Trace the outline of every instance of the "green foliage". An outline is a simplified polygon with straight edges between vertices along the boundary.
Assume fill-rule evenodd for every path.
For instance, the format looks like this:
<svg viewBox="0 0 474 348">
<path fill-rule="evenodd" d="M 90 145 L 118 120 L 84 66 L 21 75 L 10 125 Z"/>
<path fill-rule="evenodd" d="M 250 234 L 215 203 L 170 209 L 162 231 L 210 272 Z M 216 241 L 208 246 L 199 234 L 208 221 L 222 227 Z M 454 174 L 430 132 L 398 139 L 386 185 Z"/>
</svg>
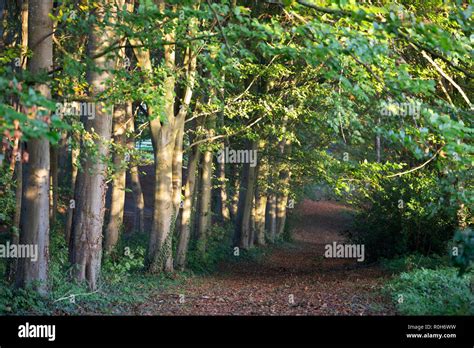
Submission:
<svg viewBox="0 0 474 348">
<path fill-rule="evenodd" d="M 453 253 L 454 262 L 459 268 L 461 274 L 465 273 L 472 269 L 472 265 L 474 261 L 474 233 L 472 228 L 467 228 L 463 230 L 457 230 L 454 239 L 454 247 L 457 248 L 456 253 Z"/>
<path fill-rule="evenodd" d="M 187 257 L 187 266 L 189 270 L 199 273 L 206 273 L 214 271 L 220 262 L 233 257 L 232 240 L 233 226 L 230 224 L 223 227 L 214 224 L 210 229 L 204 247 L 202 240 L 197 241 L 195 240 L 191 241 Z"/>
<path fill-rule="evenodd" d="M 0 314 L 3 315 L 13 314 L 18 315 L 34 314 L 39 315 L 45 315 L 49 313 L 47 306 L 47 300 L 39 295 L 33 288 L 32 286 L 20 289 L 13 289 L 6 281 L 0 281 Z"/>
<path fill-rule="evenodd" d="M 384 289 L 390 293 L 398 311 L 404 315 L 470 315 L 474 314 L 474 297 L 471 291 L 471 287 L 472 275 L 458 276 L 455 268 L 445 268 L 433 270 L 421 268 L 410 272 L 405 272 L 393 280 Z"/>
<path fill-rule="evenodd" d="M 15 198 L 15 192 L 16 182 L 12 178 L 12 173 L 5 159 L 3 165 L 0 164 L 0 225 L 9 226 L 13 226 L 13 218 L 15 210 L 16 203 Z"/>
<path fill-rule="evenodd" d="M 378 164 L 363 163 L 355 177 L 357 185 L 351 188 L 349 199 L 359 210 L 356 216 L 354 228 L 348 234 L 355 243 L 365 244 L 367 260 L 372 261 L 382 258 L 391 258 L 417 252 L 425 255 L 430 254 L 445 254 L 447 250 L 447 242 L 452 238 L 457 222 L 455 208 L 442 203 L 443 195 L 436 178 L 432 173 L 426 173 L 414 172 L 394 178 L 387 177 L 386 171 L 390 166 Z"/>
<path fill-rule="evenodd" d="M 380 261 L 381 266 L 384 270 L 393 274 L 411 271 L 417 269 L 423 268 L 428 269 L 435 269 L 446 266 L 450 265 L 449 259 L 447 256 L 443 256 L 435 255 L 427 256 L 420 254 L 411 254 L 411 255 L 389 259 L 382 258 Z"/>
<path fill-rule="evenodd" d="M 186 273 L 172 279 L 163 276 L 150 276 L 142 272 L 144 255 L 144 235 L 137 235 L 122 239 L 116 252 L 106 257 L 104 261 L 101 282 L 97 291 L 92 292 L 88 289 L 86 284 L 77 284 L 71 281 L 70 274 L 71 270 L 67 255 L 67 247 L 62 234 L 53 229 L 50 243 L 51 257 L 49 268 L 49 282 L 50 292 L 47 297 L 42 297 L 30 287 L 23 289 L 15 289 L 5 281 L 0 281 L 0 314 L 35 315 L 100 313 L 105 314 L 120 314 L 126 311 L 128 306 L 145 302 L 150 294 L 181 283 L 187 278 Z M 122 253 L 125 247 L 130 247 L 130 253 Z"/>
<path fill-rule="evenodd" d="M 146 245 L 146 235 L 137 234 L 127 237 L 122 237 L 114 251 L 110 254 L 105 256 L 102 267 L 103 275 L 104 280 L 111 284 L 115 284 L 123 281 L 132 274 L 136 274 L 143 270 L 146 251 L 144 245 Z"/>
</svg>

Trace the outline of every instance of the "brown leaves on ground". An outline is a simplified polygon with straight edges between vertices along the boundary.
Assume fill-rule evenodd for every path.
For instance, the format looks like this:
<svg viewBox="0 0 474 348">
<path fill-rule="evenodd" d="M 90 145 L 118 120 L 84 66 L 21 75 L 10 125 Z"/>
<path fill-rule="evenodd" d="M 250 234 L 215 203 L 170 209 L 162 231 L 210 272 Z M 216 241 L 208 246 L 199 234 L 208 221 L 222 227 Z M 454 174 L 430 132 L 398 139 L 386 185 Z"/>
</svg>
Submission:
<svg viewBox="0 0 474 348">
<path fill-rule="evenodd" d="M 384 275 L 378 267 L 359 264 L 355 259 L 324 259 L 324 246 L 335 241 L 339 243 L 344 242 L 341 232 L 350 224 L 349 208 L 337 203 L 328 201 L 316 202 L 307 200 L 298 206 L 299 223 L 294 232 L 294 244 L 272 247 L 268 256 L 259 261 L 236 262 L 222 265 L 219 271 L 210 276 L 191 277 L 184 286 L 168 289 L 167 293 L 153 294 L 146 302 L 135 307 L 132 314 L 143 315 L 374 315 L 393 314 L 393 309 L 378 292 L 384 280 Z"/>
</svg>

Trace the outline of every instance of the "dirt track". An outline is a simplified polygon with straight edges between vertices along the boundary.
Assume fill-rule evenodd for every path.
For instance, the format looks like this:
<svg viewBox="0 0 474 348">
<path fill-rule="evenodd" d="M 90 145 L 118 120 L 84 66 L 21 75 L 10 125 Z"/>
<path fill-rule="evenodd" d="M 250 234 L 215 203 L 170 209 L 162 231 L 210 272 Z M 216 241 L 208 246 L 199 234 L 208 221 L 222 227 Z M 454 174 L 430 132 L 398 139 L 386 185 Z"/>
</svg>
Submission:
<svg viewBox="0 0 474 348">
<path fill-rule="evenodd" d="M 135 307 L 132 314 L 147 315 L 357 315 L 392 314 L 393 310 L 378 293 L 384 276 L 378 267 L 362 265 L 353 259 L 324 259 L 324 246 L 334 241 L 344 242 L 341 231 L 348 228 L 350 220 L 347 207 L 331 201 L 316 202 L 307 200 L 298 205 L 299 222 L 294 231 L 294 243 L 275 247 L 260 261 L 250 261 L 223 264 L 219 271 L 210 276 L 197 276 L 189 279 L 186 284 L 163 293 L 152 295 L 146 303 Z"/>
</svg>

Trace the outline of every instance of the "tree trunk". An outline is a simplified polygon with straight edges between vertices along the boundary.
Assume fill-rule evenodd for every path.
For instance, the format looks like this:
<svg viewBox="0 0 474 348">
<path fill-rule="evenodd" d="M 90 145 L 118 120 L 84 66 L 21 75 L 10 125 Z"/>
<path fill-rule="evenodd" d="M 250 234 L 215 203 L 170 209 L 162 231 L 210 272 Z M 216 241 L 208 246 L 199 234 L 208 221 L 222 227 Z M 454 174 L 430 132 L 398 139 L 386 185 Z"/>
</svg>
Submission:
<svg viewBox="0 0 474 348">
<path fill-rule="evenodd" d="M 247 250 L 250 246 L 251 229 L 250 220 L 252 209 L 252 205 L 255 193 L 256 173 L 256 167 L 251 167 L 248 163 L 244 165 L 244 173 L 242 176 L 242 185 L 239 198 L 239 211 L 237 215 L 240 220 L 237 225 L 238 230 L 238 234 L 240 238 L 240 247 Z M 251 141 L 250 150 L 252 151 L 257 149 L 257 142 Z"/>
<path fill-rule="evenodd" d="M 126 169 L 127 163 L 124 164 L 126 143 L 126 127 L 131 118 L 131 103 L 126 104 L 119 104 L 115 105 L 113 117 L 113 130 L 114 142 L 117 148 L 116 149 L 113 160 L 115 171 L 112 186 L 110 216 L 108 224 L 105 233 L 105 241 L 104 245 L 106 253 L 110 253 L 117 245 L 119 238 L 120 230 L 123 224 L 125 199 L 126 179 Z"/>
<path fill-rule="evenodd" d="M 23 179 L 23 167 L 22 154 L 21 141 L 17 140 L 17 146 L 19 150 L 20 156 L 20 160 L 15 162 L 15 178 L 16 182 L 15 197 L 15 213 L 13 223 L 13 227 L 11 233 L 11 245 L 16 245 L 19 243 L 20 233 L 20 221 L 22 206 Z M 8 265 L 8 281 L 14 281 L 18 265 L 18 258 L 13 258 Z"/>
<path fill-rule="evenodd" d="M 155 139 L 155 184 L 154 207 L 153 219 L 148 250 L 147 267 L 150 272 L 154 273 L 169 272 L 173 272 L 172 253 L 172 235 L 171 231 L 174 212 L 172 198 L 173 193 L 172 178 L 172 173 L 173 152 L 175 144 L 174 130 L 170 127 L 163 125 Z"/>
<path fill-rule="evenodd" d="M 160 117 L 155 117 L 150 120 L 150 127 L 155 156 L 155 184 L 154 211 L 147 258 L 147 268 L 151 273 L 173 272 L 172 239 L 179 210 L 182 187 L 182 139 L 184 131 L 184 122 L 191 99 L 193 90 L 196 67 L 196 55 L 189 46 L 185 52 L 184 66 L 186 75 L 186 86 L 178 113 L 175 116 L 175 96 L 176 80 L 174 74 L 176 67 L 176 47 L 173 43 L 164 47 L 164 64 L 168 71 L 168 75 L 164 80 L 164 112 L 166 116 L 166 122 L 161 122 Z M 175 35 L 173 31 L 164 35 L 164 41 L 175 42 Z M 160 10 L 164 12 L 165 4 L 164 0 L 158 0 Z M 143 61 L 148 62 L 148 58 Z"/>
<path fill-rule="evenodd" d="M 238 208 L 239 198 L 241 179 L 239 176 L 239 171 L 237 170 L 232 170 L 233 174 L 235 174 L 230 178 L 234 177 L 234 182 L 232 186 L 231 199 L 231 203 L 229 206 L 229 212 L 232 220 L 233 220 L 235 224 L 238 220 L 237 213 L 238 215 Z M 234 169 L 237 166 L 233 166 Z"/>
<path fill-rule="evenodd" d="M 16 286 L 23 287 L 32 284 L 40 294 L 47 294 L 47 277 L 49 253 L 49 155 L 49 143 L 47 139 L 33 139 L 28 142 L 29 162 L 28 174 L 23 193 L 23 208 L 21 224 L 20 244 L 28 244 L 37 247 L 38 257 L 35 261 L 29 258 L 19 259 L 16 277 Z M 40 0 L 30 0 L 29 5 L 28 27 L 29 47 L 33 53 L 28 65 L 30 72 L 34 74 L 51 70 L 53 62 L 53 50 L 51 33 L 53 28 L 53 22 L 49 16 L 52 10 L 52 2 Z M 46 85 L 39 85 L 38 89 L 45 97 L 50 98 L 50 88 Z"/>
<path fill-rule="evenodd" d="M 21 139 L 15 139 L 15 146 L 20 155 L 19 160 L 15 161 L 14 173 L 16 177 L 15 202 L 15 212 L 11 234 L 11 244 L 15 245 L 19 243 L 20 235 L 20 222 L 22 207 L 23 179 L 23 151 Z M 21 36 L 21 45 L 22 49 L 21 54 L 21 67 L 24 71 L 27 67 L 27 57 L 26 55 L 28 47 L 28 0 L 23 0 L 21 10 L 21 21 L 22 25 Z M 18 258 L 14 258 L 8 264 L 8 280 L 12 283 L 15 279 L 18 264 Z M 17 106 L 17 111 L 20 111 L 21 107 L 18 103 Z M 0 21 L 4 19 L 0 17 Z"/>
<path fill-rule="evenodd" d="M 51 179 L 50 192 L 50 220 L 52 225 L 55 223 L 57 214 L 58 204 L 58 197 L 59 195 L 58 190 L 59 186 L 58 179 L 58 167 L 59 169 L 58 162 L 59 158 L 58 145 L 51 145 L 50 148 L 50 175 Z"/>
<path fill-rule="evenodd" d="M 199 147 L 197 146 L 192 148 L 189 158 L 188 165 L 188 172 L 184 189 L 184 198 L 181 219 L 179 239 L 178 244 L 176 265 L 178 269 L 183 270 L 185 266 L 186 258 L 190 236 L 192 208 L 193 197 L 196 185 L 196 172 L 199 161 L 200 154 Z"/>
<path fill-rule="evenodd" d="M 279 188 L 279 193 L 277 196 L 277 206 L 276 211 L 277 225 L 276 236 L 279 237 L 283 234 L 285 226 L 286 220 L 288 200 L 289 190 L 290 172 L 288 164 L 284 163 L 283 168 L 280 173 Z M 285 152 L 289 154 L 291 149 L 289 142 L 287 142 L 285 148 Z"/>
<path fill-rule="evenodd" d="M 218 185 L 218 194 L 217 198 L 219 214 L 221 221 L 225 223 L 230 221 L 230 212 L 228 204 L 228 198 L 226 188 L 227 184 L 226 182 L 225 165 L 225 161 L 222 161 L 216 165 L 217 169 Z M 223 141 L 221 144 L 221 150 L 224 151 L 225 145 Z"/>
<path fill-rule="evenodd" d="M 140 181 L 138 166 L 135 161 L 131 156 L 131 162 L 129 171 L 130 173 L 130 177 L 132 192 L 135 204 L 135 210 L 134 219 L 133 230 L 139 233 L 145 232 L 144 205 L 144 200 L 143 193 Z M 131 121 L 128 124 L 128 129 L 130 134 L 134 134 L 135 129 L 134 125 L 133 114 L 133 110 L 130 110 Z M 133 151 L 135 148 L 135 139 L 133 135 L 127 139 L 127 144 L 129 151 Z"/>
<path fill-rule="evenodd" d="M 102 228 L 104 220 L 106 185 L 105 179 L 106 173 L 106 165 L 105 160 L 108 156 L 108 143 L 111 139 L 112 127 L 112 111 L 101 103 L 96 103 L 95 118 L 85 120 L 85 130 L 90 133 L 95 132 L 94 143 L 97 149 L 97 154 L 86 153 L 87 149 L 83 146 L 84 159 L 82 169 L 78 174 L 75 193 L 76 203 L 71 234 L 71 244 L 70 257 L 74 268 L 74 278 L 78 281 L 87 281 L 91 290 L 96 289 L 99 276 L 102 254 Z M 110 77 L 110 70 L 114 65 L 114 60 L 104 56 L 93 59 L 97 68 L 88 72 L 87 79 L 91 88 L 90 97 L 94 98 L 105 90 L 105 83 Z M 99 24 L 93 24 L 89 36 L 89 56 L 93 57 L 102 52 L 114 42 L 115 38 L 109 27 L 102 31 Z M 106 10 L 103 6 L 96 10 L 97 21 L 103 22 Z M 104 5 L 112 5 L 112 0 L 106 0 Z"/>
<path fill-rule="evenodd" d="M 212 177 L 213 173 L 212 169 L 213 161 L 213 153 L 211 148 L 207 147 L 203 152 L 201 168 L 201 176 L 200 185 L 201 183 L 200 200 L 199 220 L 198 229 L 198 238 L 200 242 L 201 251 L 205 252 L 205 246 L 211 223 L 212 212 L 211 209 L 211 199 Z M 216 115 L 211 115 L 207 121 L 206 137 L 211 139 L 214 135 L 214 131 L 216 120 Z M 211 100 L 214 93 L 211 93 Z"/>
<path fill-rule="evenodd" d="M 81 140 L 80 137 L 80 133 L 76 131 L 73 131 L 72 136 L 75 144 L 72 148 L 71 153 L 71 183 L 70 187 L 73 194 L 72 198 L 74 198 L 74 195 L 76 184 L 78 169 L 78 162 L 79 158 L 80 150 L 79 144 Z M 71 205 L 70 199 L 67 203 L 68 207 L 67 218 L 66 217 L 65 238 L 66 242 L 69 246 L 70 240 L 72 226 L 75 202 Z"/>
<path fill-rule="evenodd" d="M 249 238 L 249 248 L 251 248 L 255 245 L 256 233 L 256 221 L 255 217 L 256 213 L 255 200 L 255 194 L 252 198 L 251 208 L 250 221 L 249 226 L 250 224 L 249 231 L 250 229 Z"/>
<path fill-rule="evenodd" d="M 266 245 L 265 236 L 265 211 L 267 200 L 267 196 L 263 193 L 258 190 L 256 193 L 255 204 L 255 225 L 256 241 L 257 245 L 262 246 Z"/>
<path fill-rule="evenodd" d="M 275 242 L 276 236 L 277 225 L 276 214 L 276 196 L 273 192 L 268 195 L 266 211 L 266 221 L 268 225 L 267 229 L 268 227 L 269 238 L 272 243 Z"/>
</svg>

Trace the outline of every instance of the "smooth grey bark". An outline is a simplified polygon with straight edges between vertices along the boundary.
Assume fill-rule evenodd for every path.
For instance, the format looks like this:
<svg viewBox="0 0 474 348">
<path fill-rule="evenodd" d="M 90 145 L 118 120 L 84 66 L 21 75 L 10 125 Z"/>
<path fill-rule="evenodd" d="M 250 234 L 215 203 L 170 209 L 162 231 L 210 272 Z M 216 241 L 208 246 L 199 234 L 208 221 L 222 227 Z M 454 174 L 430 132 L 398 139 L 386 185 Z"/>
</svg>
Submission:
<svg viewBox="0 0 474 348">
<path fill-rule="evenodd" d="M 35 263 L 31 258 L 23 258 L 19 259 L 15 285 L 21 287 L 32 285 L 40 294 L 46 294 L 48 290 L 47 279 L 49 252 L 49 169 L 50 166 L 49 147 L 48 139 L 32 139 L 28 143 L 29 160 L 27 177 L 23 192 L 23 209 L 21 220 L 20 244 L 27 244 L 37 246 L 38 250 L 38 258 Z M 49 15 L 52 10 L 52 2 L 40 0 L 30 0 L 28 11 L 28 45 L 33 54 L 28 63 L 28 69 L 33 74 L 51 70 L 53 62 L 53 47 L 51 33 L 53 29 L 53 23 Z M 47 98 L 51 96 L 49 86 L 40 84 L 37 88 L 41 94 Z M 36 117 L 41 118 L 40 114 L 36 112 Z"/>
<path fill-rule="evenodd" d="M 133 157 L 131 157 L 131 163 L 129 169 L 132 192 L 135 205 L 135 210 L 134 219 L 133 230 L 140 233 L 144 232 L 145 228 L 144 208 L 145 208 L 144 202 L 144 198 L 140 180 L 140 177 L 138 167 Z M 130 151 L 133 151 L 135 148 L 135 139 L 133 135 L 135 131 L 132 109 L 130 113 L 132 118 L 127 126 L 129 133 L 132 134 L 127 140 L 127 145 Z"/>
<path fill-rule="evenodd" d="M 107 168 L 105 161 L 109 154 L 108 143 L 111 139 L 112 127 L 112 111 L 101 103 L 95 103 L 95 118 L 85 120 L 85 128 L 87 132 L 96 134 L 93 141 L 98 150 L 96 156 L 83 150 L 82 170 L 78 172 L 75 194 L 76 207 L 74 213 L 71 235 L 70 259 L 74 269 L 73 276 L 76 281 L 86 281 L 92 290 L 96 289 L 100 273 L 100 268 L 102 256 L 102 228 L 104 220 L 106 187 L 105 177 Z M 87 80 L 90 86 L 90 97 L 95 98 L 106 89 L 105 83 L 111 76 L 110 70 L 114 67 L 114 60 L 106 56 L 101 56 L 93 60 L 98 69 L 91 69 L 87 74 Z M 102 52 L 115 41 L 114 33 L 109 26 L 102 30 L 99 24 L 93 24 L 89 33 L 88 56 L 93 57 Z M 98 21 L 103 23 L 106 13 L 105 6 L 99 6 L 95 12 Z M 105 0 L 102 5 L 114 5 L 113 0 Z"/>
<path fill-rule="evenodd" d="M 200 155 L 199 147 L 195 145 L 191 150 L 188 162 L 188 173 L 186 177 L 186 181 L 184 187 L 184 195 L 183 206 L 181 216 L 180 232 L 179 237 L 176 261 L 176 267 L 181 270 L 183 270 L 185 266 L 188 247 L 190 238 L 192 207 L 193 198 L 196 185 L 196 173 Z"/>
<path fill-rule="evenodd" d="M 117 148 L 113 155 L 113 159 L 114 167 L 116 171 L 112 183 L 111 201 L 109 221 L 105 231 L 105 238 L 104 247 L 106 252 L 111 252 L 117 245 L 120 235 L 120 230 L 123 224 L 125 200 L 126 178 L 126 169 L 127 163 L 124 163 L 125 157 L 124 153 L 126 146 L 126 131 L 127 123 L 130 122 L 131 114 L 131 108 L 130 103 L 115 104 L 113 116 L 113 134 L 114 142 Z"/>
<path fill-rule="evenodd" d="M 275 242 L 276 236 L 277 227 L 276 212 L 276 196 L 273 192 L 268 195 L 266 211 L 266 220 L 267 228 L 269 236 L 269 239 L 272 243 Z"/>
<path fill-rule="evenodd" d="M 251 245 L 250 241 L 251 235 L 251 218 L 253 202 L 255 193 L 256 173 L 256 167 L 252 167 L 248 162 L 244 166 L 239 197 L 239 203 L 237 217 L 238 220 L 236 226 L 237 230 L 236 235 L 239 241 L 239 246 L 244 249 L 248 249 Z M 252 151 L 257 149 L 257 143 L 251 140 L 249 148 Z"/>
</svg>

